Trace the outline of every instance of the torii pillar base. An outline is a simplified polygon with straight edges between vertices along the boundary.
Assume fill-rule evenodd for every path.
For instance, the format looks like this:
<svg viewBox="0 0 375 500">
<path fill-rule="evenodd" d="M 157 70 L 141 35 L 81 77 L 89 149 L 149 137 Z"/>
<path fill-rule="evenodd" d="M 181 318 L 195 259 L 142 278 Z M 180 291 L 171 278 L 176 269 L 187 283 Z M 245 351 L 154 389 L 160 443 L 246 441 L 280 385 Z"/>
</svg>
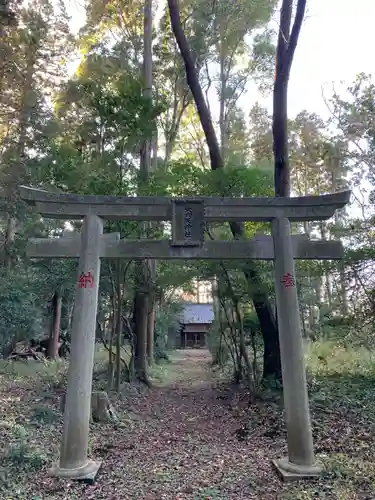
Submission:
<svg viewBox="0 0 375 500">
<path fill-rule="evenodd" d="M 68 469 L 62 468 L 58 465 L 52 467 L 49 471 L 50 475 L 58 478 L 69 479 L 89 484 L 93 484 L 94 483 L 99 470 L 101 466 L 101 462 L 97 461 L 88 461 L 84 466 L 76 468 Z"/>
<path fill-rule="evenodd" d="M 285 482 L 289 482 L 301 480 L 306 479 L 313 479 L 317 478 L 321 476 L 323 470 L 323 466 L 318 462 L 311 466 L 306 466 L 294 464 L 289 462 L 288 458 L 284 458 L 280 459 L 276 459 L 271 461 L 281 479 Z"/>
</svg>

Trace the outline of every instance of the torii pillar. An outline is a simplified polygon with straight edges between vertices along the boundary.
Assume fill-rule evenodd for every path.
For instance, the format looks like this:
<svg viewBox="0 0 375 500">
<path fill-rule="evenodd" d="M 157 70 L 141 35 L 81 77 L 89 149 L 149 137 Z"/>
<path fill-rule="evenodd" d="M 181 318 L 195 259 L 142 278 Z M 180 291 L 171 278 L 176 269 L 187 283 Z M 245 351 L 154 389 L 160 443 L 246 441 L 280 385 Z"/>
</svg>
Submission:
<svg viewBox="0 0 375 500">
<path fill-rule="evenodd" d="M 71 345 L 71 353 L 68 374 L 68 380 L 65 404 L 64 425 L 59 464 L 51 469 L 54 476 L 92 482 L 101 466 L 100 462 L 88 460 L 87 455 L 89 427 L 91 407 L 92 378 L 94 358 L 96 321 L 100 272 L 100 256 L 103 227 L 102 219 L 95 215 L 85 215 L 80 240 L 80 253 L 77 284 L 72 326 Z"/>
<path fill-rule="evenodd" d="M 322 466 L 315 460 L 311 425 L 304 358 L 304 352 L 295 275 L 295 269 L 292 251 L 292 242 L 289 219 L 284 218 L 275 218 L 272 222 L 272 229 L 275 257 L 275 285 L 280 349 L 282 370 L 284 405 L 284 410 L 288 439 L 288 457 L 274 460 L 273 463 L 281 477 L 285 480 L 295 480 L 319 476 L 322 471 Z"/>
</svg>

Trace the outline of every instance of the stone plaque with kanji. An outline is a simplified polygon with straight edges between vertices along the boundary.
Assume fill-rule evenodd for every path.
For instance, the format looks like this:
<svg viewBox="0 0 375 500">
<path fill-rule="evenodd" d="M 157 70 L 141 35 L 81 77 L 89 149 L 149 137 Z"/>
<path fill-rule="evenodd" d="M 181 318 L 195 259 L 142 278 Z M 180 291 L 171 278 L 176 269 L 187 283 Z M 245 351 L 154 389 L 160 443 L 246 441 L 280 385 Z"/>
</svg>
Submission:
<svg viewBox="0 0 375 500">
<path fill-rule="evenodd" d="M 203 201 L 197 200 L 172 200 L 172 246 L 201 246 L 204 238 L 204 205 Z"/>
</svg>

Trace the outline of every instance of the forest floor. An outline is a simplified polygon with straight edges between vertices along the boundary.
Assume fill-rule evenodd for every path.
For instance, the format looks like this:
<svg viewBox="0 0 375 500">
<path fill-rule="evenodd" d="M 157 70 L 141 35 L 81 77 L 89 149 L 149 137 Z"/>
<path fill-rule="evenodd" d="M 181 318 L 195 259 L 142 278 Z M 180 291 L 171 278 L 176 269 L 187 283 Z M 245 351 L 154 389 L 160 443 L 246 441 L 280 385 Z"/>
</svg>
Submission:
<svg viewBox="0 0 375 500">
<path fill-rule="evenodd" d="M 280 481 L 271 465 L 271 458 L 284 456 L 286 452 L 286 439 L 280 398 L 270 397 L 249 406 L 247 395 L 242 389 L 228 384 L 211 371 L 209 352 L 185 350 L 173 353 L 170 363 L 157 366 L 154 373 L 155 386 L 151 390 L 124 385 L 120 397 L 113 396 L 113 404 L 122 424 L 116 428 L 109 424 L 92 424 L 90 435 L 90 457 L 101 460 L 102 465 L 95 484 L 89 485 L 48 477 L 48 467 L 57 459 L 63 419 L 58 409 L 58 396 L 64 387 L 65 367 L 61 365 L 52 382 L 50 370 L 39 374 L 38 381 L 14 368 L 4 370 L 1 376 L 0 403 L 0 442 L 1 450 L 0 498 L 25 500 L 81 499 L 110 500 L 238 500 L 242 499 L 279 500 L 309 500 L 315 498 L 338 500 L 375 500 L 374 388 L 375 383 L 347 375 L 344 381 L 337 375 L 314 376 L 310 381 L 315 445 L 319 457 L 327 468 L 320 480 L 288 484 Z M 246 424 L 249 433 L 241 437 L 237 431 Z M 95 383 L 100 389 L 100 377 L 96 377 Z"/>
</svg>

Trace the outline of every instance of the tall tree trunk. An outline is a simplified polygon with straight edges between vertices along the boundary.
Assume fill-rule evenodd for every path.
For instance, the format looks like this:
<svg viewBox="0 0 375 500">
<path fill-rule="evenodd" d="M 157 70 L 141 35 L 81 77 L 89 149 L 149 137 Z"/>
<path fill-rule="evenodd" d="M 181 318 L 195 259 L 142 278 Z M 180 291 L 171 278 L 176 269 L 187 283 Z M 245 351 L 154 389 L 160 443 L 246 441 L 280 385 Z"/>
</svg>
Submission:
<svg viewBox="0 0 375 500">
<path fill-rule="evenodd" d="M 339 261 L 338 265 L 339 269 L 340 292 L 341 298 L 340 309 L 341 307 L 341 314 L 346 317 L 349 313 L 348 298 L 345 271 L 345 266 L 344 261 Z M 338 158 L 334 158 L 334 162 L 332 176 L 332 192 L 336 192 L 338 181 L 338 175 L 340 166 L 340 162 Z M 342 220 L 342 213 L 337 211 L 334 215 L 335 223 L 336 227 L 340 225 Z M 337 239 L 340 240 L 340 238 Z"/>
<path fill-rule="evenodd" d="M 320 311 L 322 299 L 321 286 L 321 281 L 322 281 L 320 276 L 319 276 L 314 279 L 314 286 L 316 298 L 316 304 Z"/>
<path fill-rule="evenodd" d="M 148 319 L 148 298 L 147 291 L 143 288 L 138 288 L 134 298 L 133 314 L 134 332 L 134 373 L 137 379 L 143 382 L 147 385 L 150 385 L 148 374 L 147 353 L 147 334 L 146 336 Z M 143 274 L 143 267 L 141 262 L 138 266 Z"/>
<path fill-rule="evenodd" d="M 347 316 L 349 313 L 349 309 L 347 292 L 346 283 L 345 266 L 343 262 L 339 262 L 340 284 L 340 290 L 342 299 L 341 302 L 341 312 L 343 316 Z"/>
<path fill-rule="evenodd" d="M 223 168 L 224 164 L 219 145 L 212 121 L 199 81 L 192 56 L 181 23 L 177 0 L 168 0 L 169 10 L 172 28 L 184 62 L 187 82 L 194 98 L 197 110 L 206 139 L 209 151 L 211 170 Z M 263 335 L 264 347 L 264 366 L 263 377 L 273 376 L 281 379 L 281 366 L 277 327 L 271 304 L 263 288 L 262 283 L 255 265 L 252 261 L 247 261 L 244 272 L 253 300 L 254 307 L 258 317 Z M 244 224 L 236 222 L 230 222 L 230 227 L 233 237 L 241 239 L 245 237 Z"/>
<path fill-rule="evenodd" d="M 226 154 L 226 126 L 225 105 L 226 87 L 225 62 L 225 56 L 223 46 L 223 38 L 220 33 L 220 89 L 219 112 L 220 138 L 220 142 L 221 152 L 222 158 L 225 159 Z"/>
<path fill-rule="evenodd" d="M 246 371 L 246 376 L 248 387 L 250 391 L 250 401 L 253 401 L 255 393 L 255 385 L 254 381 L 255 373 L 253 373 L 252 368 L 247 349 L 245 341 L 245 334 L 243 322 L 243 318 L 238 301 L 236 300 L 234 304 L 235 309 L 238 323 L 239 333 L 239 341 L 241 357 L 244 359 Z"/>
<path fill-rule="evenodd" d="M 14 217 L 9 215 L 7 218 L 6 227 L 4 246 L 4 265 L 8 273 L 11 269 L 12 261 L 12 246 L 14 242 L 15 236 L 15 231 L 16 221 Z"/>
<path fill-rule="evenodd" d="M 213 305 L 214 317 L 216 321 L 219 321 L 220 317 L 220 304 L 218 288 L 218 278 L 215 276 L 211 281 L 212 294 L 213 300 Z"/>
<path fill-rule="evenodd" d="M 241 371 L 242 373 L 242 358 L 244 359 L 246 371 L 247 379 L 248 386 L 251 394 L 251 400 L 254 394 L 255 388 L 253 376 L 252 369 L 245 341 L 245 335 L 243 321 L 243 316 L 239 302 L 238 298 L 235 293 L 232 284 L 229 273 L 226 268 L 222 265 L 223 274 L 227 283 L 227 290 L 228 294 L 231 299 L 234 309 L 232 313 L 233 321 L 234 324 L 237 325 L 239 336 L 239 354 Z"/>
<path fill-rule="evenodd" d="M 327 300 L 328 307 L 330 313 L 332 310 L 332 293 L 330 276 L 329 272 L 327 272 L 325 278 L 325 285 Z"/>
<path fill-rule="evenodd" d="M 185 34 L 181 24 L 178 2 L 178 0 L 168 0 L 168 4 L 171 22 L 171 26 L 175 36 L 182 57 L 184 62 L 187 82 L 192 93 L 200 120 L 206 139 L 209 152 L 211 167 L 214 170 L 223 167 L 223 159 L 221 155 L 219 145 L 210 114 L 200 85 L 193 58 L 191 54 Z"/>
<path fill-rule="evenodd" d="M 150 277 L 152 290 L 149 296 L 148 310 L 147 321 L 147 357 L 149 366 L 151 366 L 154 360 L 154 342 L 155 322 L 156 306 L 154 288 L 154 284 L 156 273 L 156 260 L 149 260 L 150 268 Z"/>
<path fill-rule="evenodd" d="M 114 360 L 115 356 L 114 351 L 114 344 L 116 331 L 116 310 L 117 312 L 116 303 L 116 291 L 113 285 L 110 296 L 111 302 L 111 312 L 109 318 L 108 324 L 109 334 L 109 339 L 108 356 L 109 354 L 108 363 L 108 391 L 113 389 L 115 369 L 114 368 Z"/>
<path fill-rule="evenodd" d="M 122 326 L 122 304 L 121 281 L 121 271 L 122 267 L 120 258 L 117 262 L 116 283 L 116 295 L 117 299 L 116 304 L 116 351 L 116 391 L 120 393 L 121 377 L 121 348 Z"/>
<path fill-rule="evenodd" d="M 148 327 L 148 317 L 151 298 L 151 292 L 150 279 L 152 276 L 152 264 L 147 260 L 137 265 L 137 278 L 134 303 L 135 350 L 135 356 L 134 363 L 136 376 L 141 380 L 149 384 L 147 369 L 147 345 L 152 335 L 152 345 L 153 343 L 153 327 L 149 332 Z M 144 7 L 144 21 L 143 74 L 144 86 L 143 95 L 152 103 L 152 0 L 145 0 Z M 151 159 L 152 137 L 146 137 L 141 148 L 140 161 L 140 186 L 144 185 L 148 182 L 148 178 L 151 165 Z M 144 223 L 143 234 L 146 235 L 149 224 Z M 146 282 L 148 282 L 147 289 L 145 289 Z"/>
<path fill-rule="evenodd" d="M 151 169 L 154 170 L 158 167 L 158 131 L 156 128 L 152 141 L 152 152 Z"/>
<path fill-rule="evenodd" d="M 48 345 L 48 350 L 47 355 L 49 359 L 57 359 L 59 356 L 59 348 L 60 326 L 61 321 L 62 301 L 62 297 L 60 291 L 56 291 L 53 296 L 52 301 L 52 323 L 51 328 Z"/>
<path fill-rule="evenodd" d="M 148 363 L 147 356 L 148 328 L 148 321 L 149 303 L 148 299 L 149 295 L 148 290 L 149 285 L 148 281 L 147 262 L 136 262 L 136 288 L 134 296 L 133 321 L 134 327 L 134 372 L 136 377 L 143 382 L 148 383 Z"/>
<path fill-rule="evenodd" d="M 113 319 L 115 312 L 115 311 L 112 306 L 112 308 L 111 315 L 109 321 L 108 330 L 109 328 L 109 335 L 108 358 L 108 390 L 112 390 L 113 386 L 114 367 L 113 366 L 113 353 L 114 329 L 114 323 Z"/>
<path fill-rule="evenodd" d="M 144 41 L 143 66 L 145 87 L 144 91 L 144 95 L 152 104 L 152 88 L 153 84 L 152 65 L 152 30 L 153 26 L 152 11 L 152 0 L 145 0 L 144 9 Z M 147 358 L 150 365 L 153 363 L 154 353 L 154 322 L 155 308 L 154 295 L 152 291 L 156 273 L 156 267 L 155 260 L 151 260 L 146 261 L 148 266 L 147 273 L 149 285 L 148 289 L 147 306 L 146 312 L 147 314 L 147 321 L 146 325 L 147 333 Z M 152 137 L 144 142 L 144 153 L 143 164 L 140 169 L 143 169 L 146 183 L 148 180 L 148 176 L 151 169 L 151 157 L 152 147 L 155 140 L 157 145 L 157 135 Z M 148 226 L 152 227 L 151 222 Z"/>
<path fill-rule="evenodd" d="M 150 367 L 153 363 L 154 359 L 154 335 L 155 315 L 156 311 L 155 310 L 155 304 L 153 300 L 151 300 L 152 303 L 150 304 L 148 316 L 148 327 L 147 325 L 148 330 L 147 353 L 147 357 L 149 365 Z"/>
<path fill-rule="evenodd" d="M 325 270 L 324 277 L 325 275 L 325 285 L 326 297 L 328 305 L 329 311 L 331 311 L 332 307 L 332 300 L 331 285 L 330 274 L 329 269 L 326 263 L 322 263 Z M 327 231 L 327 229 L 325 221 L 321 221 L 320 224 L 320 228 L 321 238 L 322 240 L 326 240 L 329 235 Z"/>
<path fill-rule="evenodd" d="M 164 164 L 168 163 L 171 156 L 176 139 L 179 131 L 182 118 L 184 113 L 191 101 L 190 94 L 182 96 L 182 103 L 180 100 L 180 96 L 179 89 L 176 82 L 174 90 L 174 104 L 171 122 L 170 127 L 168 127 L 168 133 L 166 137 L 165 151 Z M 181 105 L 179 108 L 179 103 Z"/>
<path fill-rule="evenodd" d="M 345 318 L 349 313 L 348 297 L 347 288 L 347 281 L 345 271 L 345 266 L 344 261 L 339 261 L 338 265 L 339 271 L 339 281 L 340 285 L 339 290 L 341 298 L 340 305 L 341 313 Z M 335 214 L 335 223 L 337 224 L 341 223 L 339 214 Z"/>
<path fill-rule="evenodd" d="M 5 244 L 5 253 L 4 262 L 7 270 L 10 270 L 12 262 L 11 254 L 11 247 L 14 241 L 17 221 L 13 203 L 14 204 L 18 196 L 18 186 L 23 183 L 25 175 L 24 164 L 25 166 L 25 154 L 27 147 L 27 131 L 32 113 L 34 108 L 32 100 L 33 94 L 33 83 L 35 74 L 36 56 L 38 46 L 32 41 L 28 53 L 27 65 L 23 80 L 22 91 L 20 100 L 17 130 L 18 140 L 14 152 L 14 159 L 4 166 L 5 180 L 5 190 L 8 199 L 13 206 L 12 213 L 9 214 L 7 222 Z"/>
<path fill-rule="evenodd" d="M 68 308 L 67 317 L 67 331 L 69 336 L 71 335 L 73 318 L 74 310 L 74 306 L 75 302 L 74 295 L 73 298 L 70 303 Z"/>
<path fill-rule="evenodd" d="M 278 39 L 276 55 L 276 67 L 273 96 L 273 125 L 272 123 L 273 137 L 274 167 L 275 191 L 276 196 L 290 197 L 290 173 L 288 151 L 287 103 L 288 86 L 291 67 L 301 28 L 305 13 L 306 4 L 306 0 L 298 0 L 292 29 L 290 29 L 292 20 L 293 0 L 283 0 L 281 8 Z"/>
</svg>

